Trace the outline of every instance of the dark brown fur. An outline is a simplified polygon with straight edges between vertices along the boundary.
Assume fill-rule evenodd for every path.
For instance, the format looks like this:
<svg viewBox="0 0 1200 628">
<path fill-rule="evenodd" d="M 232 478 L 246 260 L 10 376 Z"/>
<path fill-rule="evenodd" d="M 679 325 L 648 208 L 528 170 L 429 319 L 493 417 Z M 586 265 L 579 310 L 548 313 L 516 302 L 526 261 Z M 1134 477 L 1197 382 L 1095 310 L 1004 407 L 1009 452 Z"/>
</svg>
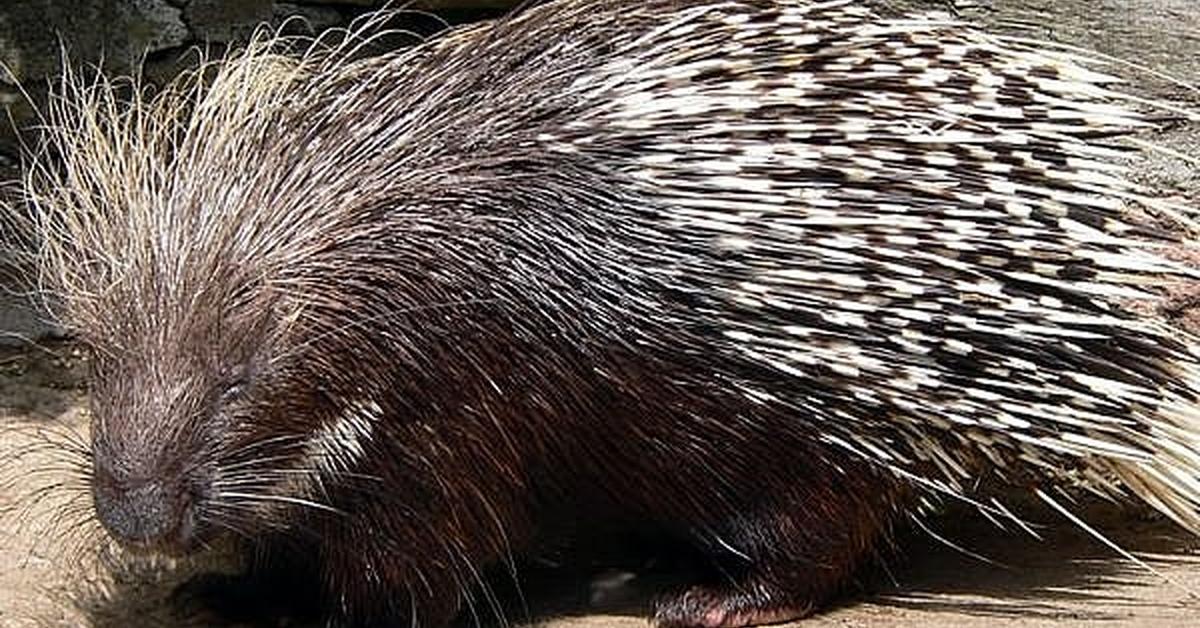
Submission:
<svg viewBox="0 0 1200 628">
<path fill-rule="evenodd" d="M 815 436 L 797 432 L 791 414 L 755 407 L 709 388 L 695 365 L 623 352 L 601 363 L 545 336 L 517 340 L 503 313 L 487 306 L 459 310 L 446 325 L 408 339 L 439 358 L 416 371 L 386 372 L 388 381 L 404 382 L 393 398 L 404 406 L 400 420 L 384 424 L 370 455 L 354 472 L 373 478 L 331 497 L 329 504 L 346 513 L 306 521 L 310 541 L 316 544 L 323 578 L 345 617 L 360 625 L 401 625 L 415 611 L 422 625 L 439 626 L 458 614 L 468 593 L 481 607 L 482 566 L 515 560 L 541 541 L 538 530 L 630 527 L 664 534 L 712 556 L 712 569 L 694 589 L 663 597 L 656 613 L 663 626 L 730 625 L 738 615 L 751 622 L 766 610 L 787 619 L 815 609 L 849 582 L 855 568 L 871 555 L 901 511 L 903 493 L 893 481 L 863 463 L 813 445 Z M 330 348 L 325 358 L 332 372 L 362 373 L 354 353 Z M 303 410 L 310 413 L 329 401 L 315 399 Z M 290 424 L 285 420 L 263 432 L 277 434 Z M 497 401 L 495 389 L 515 392 Z"/>
</svg>

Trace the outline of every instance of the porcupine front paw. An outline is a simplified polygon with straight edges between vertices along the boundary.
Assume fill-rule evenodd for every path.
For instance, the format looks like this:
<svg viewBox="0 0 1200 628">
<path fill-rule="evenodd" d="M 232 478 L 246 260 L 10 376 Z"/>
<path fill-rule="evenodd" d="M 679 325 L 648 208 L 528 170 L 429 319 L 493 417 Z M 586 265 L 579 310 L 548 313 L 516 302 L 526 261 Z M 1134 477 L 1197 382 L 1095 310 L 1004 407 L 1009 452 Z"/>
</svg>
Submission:
<svg viewBox="0 0 1200 628">
<path fill-rule="evenodd" d="M 723 587 L 695 586 L 680 593 L 662 598 L 656 606 L 654 619 L 660 628 L 736 628 L 780 623 L 802 618 L 812 613 L 814 609 L 813 603 L 797 601 L 785 593 L 762 583 L 755 583 L 744 587 Z"/>
<path fill-rule="evenodd" d="M 661 628 L 736 628 L 774 624 L 806 617 L 852 586 L 857 572 L 887 547 L 892 521 L 902 512 L 908 489 L 868 466 L 845 461 L 772 471 L 764 485 L 771 488 L 759 493 L 739 508 L 692 513 L 694 522 L 706 515 L 709 519 L 684 531 L 697 551 L 708 559 L 711 568 L 693 586 L 659 600 L 654 617 Z M 708 504 L 737 503 L 738 496 L 714 496 Z"/>
</svg>

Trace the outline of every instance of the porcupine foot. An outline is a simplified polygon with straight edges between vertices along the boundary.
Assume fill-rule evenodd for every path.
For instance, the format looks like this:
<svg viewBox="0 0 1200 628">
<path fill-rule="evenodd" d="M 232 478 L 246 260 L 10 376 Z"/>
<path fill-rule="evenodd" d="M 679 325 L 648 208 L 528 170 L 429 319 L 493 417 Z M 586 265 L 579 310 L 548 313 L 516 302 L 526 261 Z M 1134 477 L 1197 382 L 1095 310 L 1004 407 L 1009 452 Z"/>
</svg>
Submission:
<svg viewBox="0 0 1200 628">
<path fill-rule="evenodd" d="M 738 628 L 779 623 L 799 619 L 812 614 L 845 587 L 851 576 L 864 561 L 867 551 L 828 558 L 820 564 L 806 564 L 767 562 L 751 567 L 724 583 L 698 584 L 660 598 L 656 604 L 654 619 L 660 628 Z M 828 564 L 828 560 L 841 561 L 837 564 Z"/>
<path fill-rule="evenodd" d="M 659 600 L 654 617 L 661 628 L 735 628 L 781 623 L 810 615 L 846 589 L 856 573 L 885 543 L 907 493 L 893 478 L 847 460 L 838 465 L 802 467 L 764 478 L 755 504 L 691 531 L 692 540 L 716 567 L 708 579 Z"/>
<path fill-rule="evenodd" d="M 812 613 L 814 608 L 813 603 L 794 599 L 792 594 L 764 581 L 722 587 L 697 586 L 660 601 L 655 612 L 655 620 L 661 628 L 735 628 L 780 623 L 801 618 Z"/>
</svg>

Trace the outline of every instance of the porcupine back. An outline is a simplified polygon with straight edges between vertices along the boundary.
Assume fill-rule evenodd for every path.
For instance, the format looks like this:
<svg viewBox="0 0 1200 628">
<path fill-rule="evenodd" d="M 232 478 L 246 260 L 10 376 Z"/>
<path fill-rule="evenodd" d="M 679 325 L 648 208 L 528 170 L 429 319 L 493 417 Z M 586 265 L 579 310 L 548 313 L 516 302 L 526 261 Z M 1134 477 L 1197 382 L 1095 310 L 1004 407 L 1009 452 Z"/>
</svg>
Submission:
<svg viewBox="0 0 1200 628">
<path fill-rule="evenodd" d="M 153 295 L 162 319 L 186 318 L 199 299 L 238 300 L 243 286 L 262 280 L 359 319 L 388 313 L 355 311 L 355 295 L 373 291 L 374 259 L 326 256 L 336 242 L 374 240 L 394 265 L 418 256 L 389 247 L 391 230 L 428 231 L 430 246 L 462 246 L 464 260 L 450 272 L 478 272 L 479 293 L 495 300 L 532 298 L 576 342 L 615 336 L 637 350 L 713 363 L 713 386 L 734 389 L 751 401 L 794 411 L 797 429 L 936 490 L 965 495 L 976 484 L 1084 485 L 1106 493 L 1132 492 L 1193 530 L 1200 530 L 1200 447 L 1195 340 L 1184 332 L 1126 311 L 1128 301 L 1157 299 L 1153 286 L 1197 277 L 1162 254 L 1180 239 L 1126 221 L 1122 207 L 1144 199 L 1117 164 L 1124 154 L 1103 139 L 1145 124 L 1082 60 L 981 34 L 949 18 L 884 15 L 861 2 L 752 1 L 655 2 L 564 3 L 458 33 L 400 55 L 351 62 L 338 52 L 288 60 L 261 44 L 221 65 L 212 83 L 185 82 L 151 102 L 122 107 L 107 84 L 80 87 L 57 110 L 50 141 L 65 163 L 36 170 L 31 187 L 40 214 L 45 280 L 65 301 L 65 318 L 85 339 L 153 336 L 110 313 Z M 559 265 L 505 258 L 499 287 L 487 254 L 493 244 L 499 252 L 551 250 Z M 387 209 L 430 205 L 461 198 L 462 215 L 412 218 Z M 487 243 L 456 242 L 449 221 L 493 221 Z"/>
</svg>

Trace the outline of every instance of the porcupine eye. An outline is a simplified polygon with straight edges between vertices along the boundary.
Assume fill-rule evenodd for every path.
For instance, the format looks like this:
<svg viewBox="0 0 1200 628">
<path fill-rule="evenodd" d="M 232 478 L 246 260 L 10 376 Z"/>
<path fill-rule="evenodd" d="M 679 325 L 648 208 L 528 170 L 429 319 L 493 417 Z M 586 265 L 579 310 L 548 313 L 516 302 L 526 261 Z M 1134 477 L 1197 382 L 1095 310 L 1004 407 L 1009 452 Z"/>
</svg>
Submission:
<svg viewBox="0 0 1200 628">
<path fill-rule="evenodd" d="M 250 390 L 254 369 L 249 363 L 241 363 L 236 366 L 224 368 L 217 374 L 217 380 L 220 384 L 216 398 L 216 407 L 218 411 L 228 405 L 244 398 Z"/>
<path fill-rule="evenodd" d="M 218 406 L 220 407 L 241 399 L 245 395 L 248 385 L 248 381 L 242 375 L 226 383 L 218 398 Z"/>
</svg>

